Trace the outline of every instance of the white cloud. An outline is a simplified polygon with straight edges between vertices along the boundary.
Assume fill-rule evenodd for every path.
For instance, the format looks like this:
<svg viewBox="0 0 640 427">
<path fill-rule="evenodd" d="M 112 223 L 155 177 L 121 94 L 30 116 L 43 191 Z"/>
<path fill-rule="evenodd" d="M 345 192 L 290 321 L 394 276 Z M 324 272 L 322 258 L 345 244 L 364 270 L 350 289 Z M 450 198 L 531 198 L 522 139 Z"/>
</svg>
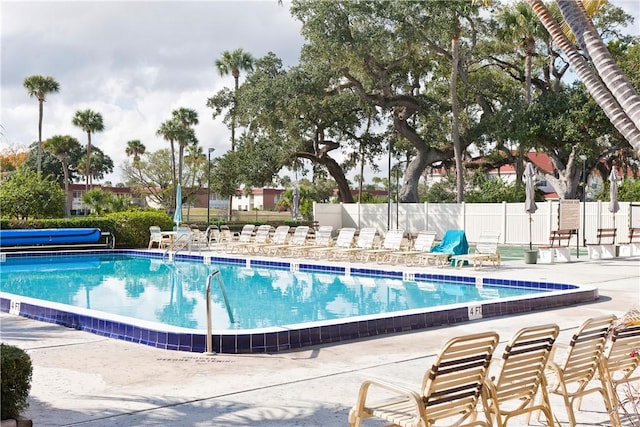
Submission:
<svg viewBox="0 0 640 427">
<path fill-rule="evenodd" d="M 43 138 L 58 134 L 70 134 L 86 144 L 86 135 L 70 123 L 76 111 L 88 108 L 103 114 L 105 131 L 94 136 L 92 141 L 114 159 L 114 173 L 106 178 L 114 182 L 120 181 L 120 164 L 126 159 L 124 148 L 130 139 L 140 139 L 150 151 L 165 147 L 167 143 L 154 135 L 160 124 L 170 117 L 171 111 L 180 107 L 194 108 L 199 114 L 200 124 L 195 130 L 203 150 L 213 147 L 217 156 L 229 149 L 229 132 L 219 119 L 213 120 L 205 100 L 224 87 L 233 87 L 232 77 L 219 77 L 213 63 L 224 51 L 241 48 L 260 58 L 272 50 L 288 66 L 297 64 L 303 40 L 300 34 L 300 23 L 290 16 L 287 2 L 281 7 L 276 0 L 248 1 L 244 0 L 220 1 L 44 1 L 2 1 L 1 6 L 1 61 L 2 65 L 1 98 L 2 147 L 27 146 L 37 139 L 37 102 L 27 96 L 22 84 L 25 77 L 35 74 L 52 76 L 61 84 L 60 93 L 50 95 L 44 109 Z M 640 9 L 636 0 L 612 0 L 637 18 L 629 32 L 636 35 L 640 33 Z M 386 157 L 379 162 L 386 175 Z M 375 174 L 367 170 L 366 178 Z"/>
<path fill-rule="evenodd" d="M 22 85 L 24 78 L 36 74 L 52 76 L 60 83 L 60 92 L 49 96 L 45 104 L 43 122 L 43 139 L 55 134 L 70 134 L 86 144 L 86 134 L 70 123 L 76 111 L 89 108 L 103 115 L 106 131 L 92 135 L 92 141 L 112 158 L 115 165 L 114 174 L 106 177 L 114 182 L 121 181 L 120 164 L 126 159 L 124 148 L 130 139 L 139 139 L 150 151 L 165 147 L 166 142 L 154 135 L 160 124 L 170 117 L 172 110 L 182 106 L 198 111 L 200 122 L 195 131 L 202 147 L 215 147 L 217 155 L 224 153 L 229 147 L 229 132 L 219 119 L 213 120 L 205 100 L 224 87 L 233 87 L 233 78 L 219 76 L 214 64 L 224 51 L 242 48 L 258 58 L 272 51 L 287 65 L 296 65 L 303 40 L 300 34 L 300 24 L 290 16 L 287 4 L 279 6 L 277 1 L 219 1 L 91 2 L 81 1 L 49 2 L 2 2 L 2 99 L 2 145 L 25 147 L 37 139 L 37 101 L 28 97 Z"/>
</svg>

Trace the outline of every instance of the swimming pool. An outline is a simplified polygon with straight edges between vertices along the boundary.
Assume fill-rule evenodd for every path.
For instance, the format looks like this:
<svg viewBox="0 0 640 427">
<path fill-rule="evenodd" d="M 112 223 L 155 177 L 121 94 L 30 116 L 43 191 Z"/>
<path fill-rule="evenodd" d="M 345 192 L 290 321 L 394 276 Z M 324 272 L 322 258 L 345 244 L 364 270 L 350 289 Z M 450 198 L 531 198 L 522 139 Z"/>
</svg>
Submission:
<svg viewBox="0 0 640 427">
<path fill-rule="evenodd" d="M 473 319 L 568 305 L 597 299 L 597 291 L 566 284 L 510 281 L 497 279 L 416 272 L 407 274 L 392 268 L 297 263 L 289 260 L 250 259 L 179 254 L 174 263 L 163 260 L 160 254 L 143 251 L 91 251 L 80 256 L 72 253 L 4 254 L 0 269 L 3 278 L 0 296 L 0 309 L 27 317 L 56 323 L 112 337 L 163 348 L 188 351 L 204 351 L 206 316 L 204 290 L 207 276 L 214 270 L 220 270 L 237 323 L 230 323 L 223 300 L 213 287 L 214 351 L 231 353 L 274 352 L 330 342 L 454 323 Z M 443 304 L 431 308 L 436 299 Z"/>
</svg>

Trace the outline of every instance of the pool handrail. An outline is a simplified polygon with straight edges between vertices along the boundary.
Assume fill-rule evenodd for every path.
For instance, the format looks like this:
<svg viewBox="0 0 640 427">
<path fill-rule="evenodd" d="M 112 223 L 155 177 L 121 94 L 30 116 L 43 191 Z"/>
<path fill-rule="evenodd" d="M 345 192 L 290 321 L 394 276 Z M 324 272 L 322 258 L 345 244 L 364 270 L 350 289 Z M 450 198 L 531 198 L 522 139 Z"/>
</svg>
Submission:
<svg viewBox="0 0 640 427">
<path fill-rule="evenodd" d="M 211 281 L 216 275 L 218 278 L 219 285 L 225 305 L 231 324 L 235 324 L 233 313 L 231 309 L 223 282 L 220 274 L 220 270 L 216 270 L 209 274 L 207 279 L 206 296 L 206 311 L 207 325 L 206 348 L 205 354 L 210 355 L 216 354 L 213 350 L 213 341 L 211 317 Z"/>
</svg>

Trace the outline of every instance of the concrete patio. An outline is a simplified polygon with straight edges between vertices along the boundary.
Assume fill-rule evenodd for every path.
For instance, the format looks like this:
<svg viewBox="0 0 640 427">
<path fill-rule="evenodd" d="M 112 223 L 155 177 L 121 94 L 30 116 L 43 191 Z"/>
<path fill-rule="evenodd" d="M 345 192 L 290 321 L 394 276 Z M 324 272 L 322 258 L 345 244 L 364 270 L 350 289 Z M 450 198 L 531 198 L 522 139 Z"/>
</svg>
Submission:
<svg viewBox="0 0 640 427">
<path fill-rule="evenodd" d="M 29 353 L 34 367 L 29 409 L 23 414 L 37 426 L 303 426 L 338 426 L 347 424 L 347 413 L 354 402 L 362 379 L 373 377 L 386 379 L 418 390 L 425 370 L 440 347 L 452 336 L 487 330 L 498 331 L 503 345 L 522 326 L 556 322 L 561 327 L 560 342 L 566 342 L 572 333 L 586 318 L 611 313 L 619 315 L 640 304 L 640 257 L 595 261 L 581 259 L 573 262 L 552 264 L 526 264 L 521 260 L 504 262 L 500 268 L 485 267 L 477 274 L 494 277 L 545 281 L 550 280 L 596 286 L 601 297 L 594 303 L 520 315 L 479 320 L 457 325 L 320 346 L 286 353 L 258 355 L 207 355 L 161 350 L 10 315 L 5 313 L 0 314 L 2 342 L 18 346 Z M 602 403 L 595 394 L 586 398 L 577 416 L 580 427 L 610 425 Z M 560 425 L 569 425 L 560 399 L 552 396 L 555 416 Z M 378 426 L 384 425 L 373 420 L 365 425 Z"/>
</svg>

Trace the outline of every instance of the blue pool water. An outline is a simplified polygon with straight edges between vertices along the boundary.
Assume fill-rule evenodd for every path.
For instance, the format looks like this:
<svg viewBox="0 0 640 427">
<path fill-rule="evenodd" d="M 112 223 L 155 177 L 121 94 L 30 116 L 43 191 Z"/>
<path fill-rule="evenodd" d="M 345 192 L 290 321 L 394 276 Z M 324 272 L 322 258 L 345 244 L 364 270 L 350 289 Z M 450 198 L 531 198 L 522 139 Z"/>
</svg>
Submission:
<svg viewBox="0 0 640 427">
<path fill-rule="evenodd" d="M 501 278 L 472 276 L 472 270 L 404 268 L 314 262 L 302 260 L 246 258 L 212 253 L 175 255 L 176 262 L 163 261 L 161 253 L 141 250 L 99 250 L 22 253 L 0 253 L 0 311 L 109 337 L 163 349 L 193 352 L 252 353 L 271 353 L 342 341 L 410 331 L 538 310 L 546 310 L 593 301 L 599 297 L 597 288 L 565 283 L 514 280 L 508 278 L 508 270 L 502 271 Z M 232 312 L 238 323 L 231 325 L 216 279 L 212 281 L 214 326 L 211 332 L 204 328 L 206 307 L 205 292 L 207 276 L 219 268 L 225 284 Z"/>
<path fill-rule="evenodd" d="M 115 254 L 102 255 L 95 254 L 79 256 L 49 256 L 10 258 L 0 264 L 0 290 L 10 294 L 74 306 L 127 317 L 191 329 L 206 329 L 206 286 L 209 273 L 219 269 L 236 323 L 230 322 L 217 280 L 212 280 L 212 316 L 214 329 L 250 329 L 289 325 L 435 307 L 453 304 L 467 304 L 499 298 L 520 297 L 545 292 L 544 290 L 522 287 L 486 286 L 478 287 L 474 283 L 434 280 L 404 280 L 397 278 L 296 271 L 290 269 L 255 267 L 178 260 L 174 261 L 131 255 Z"/>
</svg>

